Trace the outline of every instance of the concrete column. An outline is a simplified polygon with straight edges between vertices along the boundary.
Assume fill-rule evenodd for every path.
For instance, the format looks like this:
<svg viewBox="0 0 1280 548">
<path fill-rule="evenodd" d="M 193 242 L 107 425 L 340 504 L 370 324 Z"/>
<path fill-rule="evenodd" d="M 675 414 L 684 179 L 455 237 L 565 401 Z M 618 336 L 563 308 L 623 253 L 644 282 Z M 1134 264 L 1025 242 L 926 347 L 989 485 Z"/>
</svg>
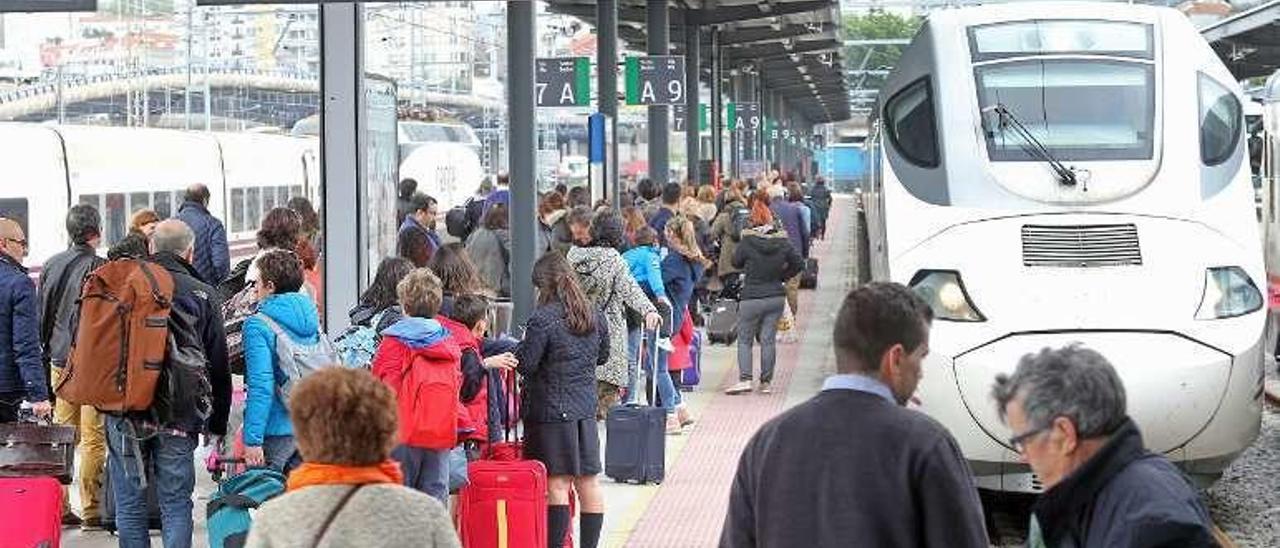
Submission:
<svg viewBox="0 0 1280 548">
<path fill-rule="evenodd" d="M 699 182 L 700 138 L 700 115 L 699 92 L 701 51 L 700 44 L 700 27 L 694 22 L 693 11 L 686 11 L 685 27 L 686 65 L 686 101 L 685 105 L 686 115 L 685 131 L 686 135 L 686 155 L 688 164 L 687 173 L 689 179 L 694 185 Z"/>
<path fill-rule="evenodd" d="M 533 266 L 537 257 L 536 240 L 538 225 L 536 217 L 537 200 L 536 185 L 535 140 L 536 134 L 535 115 L 534 56 L 536 49 L 535 3 L 531 2 L 508 2 L 506 15 L 507 31 L 508 110 L 509 130 L 511 208 L 510 212 L 512 244 L 510 263 L 513 307 L 512 326 L 523 325 L 533 310 L 534 290 L 532 283 Z"/>
<path fill-rule="evenodd" d="M 354 307 L 358 299 L 360 273 L 367 269 L 365 253 L 361 245 L 367 209 L 361 207 L 360 178 L 360 99 L 364 94 L 362 77 L 363 52 L 361 32 L 362 10 L 354 3 L 324 4 L 320 5 L 322 123 L 321 145 L 322 197 L 321 211 L 326 229 L 323 240 L 324 272 L 325 329 L 331 333 L 339 333 L 349 325 L 347 311 Z M 206 106 L 210 93 L 206 89 Z"/>
<path fill-rule="evenodd" d="M 597 47 L 598 97 L 598 111 L 608 116 L 612 129 L 613 140 L 606 143 L 609 159 L 605 169 L 605 179 L 606 191 L 614 208 L 619 207 L 622 191 L 618 174 L 617 119 L 618 110 L 617 103 L 618 26 L 617 0 L 598 0 L 596 7 L 598 40 Z"/>
<path fill-rule="evenodd" d="M 649 147 L 648 154 L 650 179 L 657 185 L 665 185 L 669 180 L 669 107 L 665 105 L 650 105 L 648 109 Z M 669 53 L 670 30 L 669 14 L 667 0 L 647 0 L 647 52 L 651 55 L 665 55 Z"/>
</svg>

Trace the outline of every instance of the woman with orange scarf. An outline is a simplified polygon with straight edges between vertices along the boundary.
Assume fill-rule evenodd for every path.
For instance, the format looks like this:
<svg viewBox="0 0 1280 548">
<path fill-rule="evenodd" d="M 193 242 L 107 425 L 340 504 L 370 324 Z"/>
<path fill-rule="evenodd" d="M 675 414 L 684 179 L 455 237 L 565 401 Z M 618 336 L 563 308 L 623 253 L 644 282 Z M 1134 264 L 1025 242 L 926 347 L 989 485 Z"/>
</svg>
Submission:
<svg viewBox="0 0 1280 548">
<path fill-rule="evenodd" d="M 403 486 L 400 466 L 388 456 L 397 439 L 396 403 L 390 390 L 366 371 L 333 367 L 312 374 L 292 392 L 289 404 L 297 445 L 305 462 L 289 475 L 287 493 L 264 504 L 257 514 L 246 546 L 253 547 L 289 546 L 459 547 L 459 542 L 445 508 L 433 497 Z"/>
</svg>

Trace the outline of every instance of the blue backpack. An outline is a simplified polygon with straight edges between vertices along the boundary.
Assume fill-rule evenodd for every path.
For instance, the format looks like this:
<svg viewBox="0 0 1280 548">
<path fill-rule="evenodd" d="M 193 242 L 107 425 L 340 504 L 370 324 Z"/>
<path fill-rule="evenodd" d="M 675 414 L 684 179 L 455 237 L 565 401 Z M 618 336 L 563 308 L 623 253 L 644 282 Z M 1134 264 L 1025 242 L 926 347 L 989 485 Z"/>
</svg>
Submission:
<svg viewBox="0 0 1280 548">
<path fill-rule="evenodd" d="M 207 505 L 207 531 L 210 548 L 241 548 L 245 545 L 252 523 L 251 510 L 258 508 L 262 503 L 283 493 L 286 486 L 286 478 L 280 473 L 269 469 L 255 468 L 234 476 L 221 483 L 211 497 Z"/>
<path fill-rule="evenodd" d="M 342 363 L 350 368 L 369 369 L 381 338 L 375 329 L 383 317 L 385 310 L 374 315 L 367 325 L 356 324 L 349 327 L 332 342 Z"/>
</svg>

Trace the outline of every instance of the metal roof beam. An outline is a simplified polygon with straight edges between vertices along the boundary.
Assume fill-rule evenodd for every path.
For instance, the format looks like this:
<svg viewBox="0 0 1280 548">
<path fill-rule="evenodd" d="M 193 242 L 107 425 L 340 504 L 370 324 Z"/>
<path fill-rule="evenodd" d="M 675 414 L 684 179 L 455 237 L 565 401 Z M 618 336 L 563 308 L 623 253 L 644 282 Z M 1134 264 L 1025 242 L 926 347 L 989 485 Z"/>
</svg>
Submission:
<svg viewBox="0 0 1280 548">
<path fill-rule="evenodd" d="M 799 14 L 823 10 L 830 10 L 836 6 L 835 0 L 808 0 L 802 1 L 777 3 L 767 2 L 760 2 L 755 4 L 731 6 L 721 6 L 713 10 L 705 10 L 696 12 L 694 19 L 697 24 L 704 25 L 710 25 L 723 24 L 748 20 Z"/>
</svg>

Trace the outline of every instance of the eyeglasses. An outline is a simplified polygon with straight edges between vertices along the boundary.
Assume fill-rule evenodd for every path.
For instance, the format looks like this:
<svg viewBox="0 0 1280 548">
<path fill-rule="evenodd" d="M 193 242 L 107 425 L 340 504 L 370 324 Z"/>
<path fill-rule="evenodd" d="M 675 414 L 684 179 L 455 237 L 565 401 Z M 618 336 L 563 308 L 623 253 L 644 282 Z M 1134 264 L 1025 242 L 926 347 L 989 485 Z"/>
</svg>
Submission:
<svg viewBox="0 0 1280 548">
<path fill-rule="evenodd" d="M 6 241 L 12 242 L 17 244 L 24 248 L 28 248 L 28 241 L 25 239 L 11 238 L 5 237 L 7 238 L 2 238 Z"/>
<path fill-rule="evenodd" d="M 1025 450 L 1025 443 L 1030 439 L 1037 435 L 1047 431 L 1052 428 L 1051 422 L 1050 424 L 1036 428 L 1018 435 L 1012 437 L 1008 439 L 1008 445 L 1012 447 L 1019 453 L 1023 453 Z"/>
</svg>

